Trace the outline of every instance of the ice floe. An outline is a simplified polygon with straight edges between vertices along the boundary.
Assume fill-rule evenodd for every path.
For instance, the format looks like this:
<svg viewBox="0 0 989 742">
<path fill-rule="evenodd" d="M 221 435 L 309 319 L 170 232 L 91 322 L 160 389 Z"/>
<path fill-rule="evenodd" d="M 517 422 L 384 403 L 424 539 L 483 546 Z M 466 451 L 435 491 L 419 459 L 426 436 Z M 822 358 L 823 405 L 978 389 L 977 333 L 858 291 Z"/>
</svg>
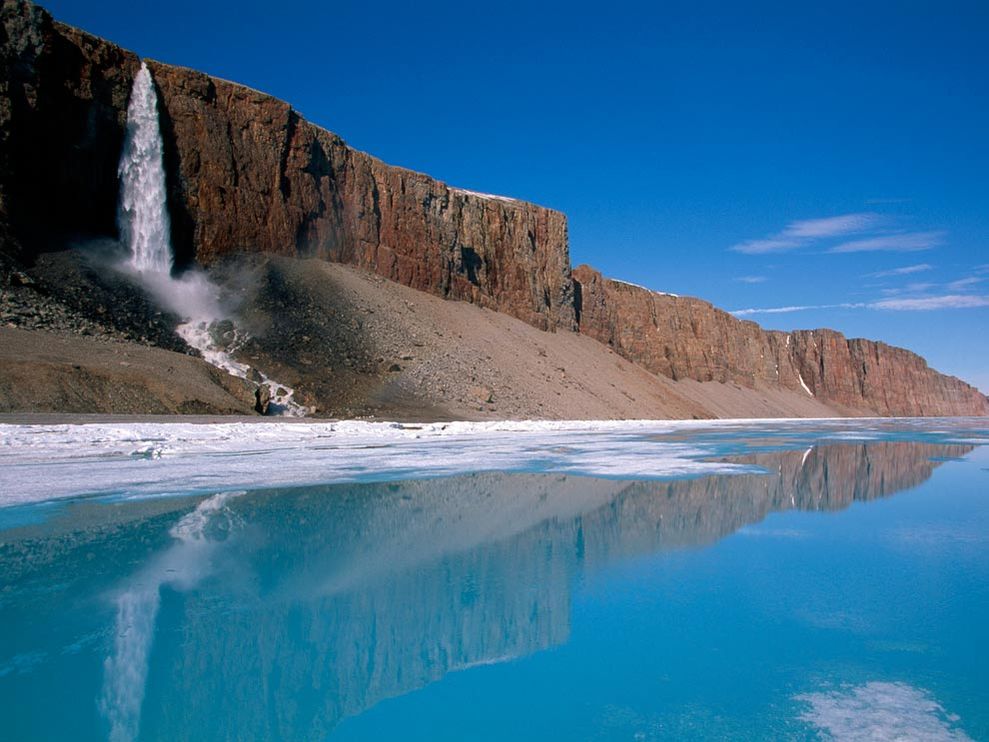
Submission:
<svg viewBox="0 0 989 742">
<path fill-rule="evenodd" d="M 357 421 L 284 421 L 219 423 L 159 422 L 0 426 L 0 507 L 73 496 L 102 495 L 133 497 L 355 481 L 377 481 L 440 476 L 479 471 L 516 471 L 558 473 L 621 479 L 668 478 L 753 470 L 721 459 L 729 452 L 744 453 L 741 437 L 773 435 L 791 438 L 790 444 L 805 447 L 817 441 L 867 441 L 932 425 L 921 421 L 833 420 L 607 421 L 517 421 L 410 424 Z M 968 438 L 972 430 L 957 431 Z"/>
</svg>

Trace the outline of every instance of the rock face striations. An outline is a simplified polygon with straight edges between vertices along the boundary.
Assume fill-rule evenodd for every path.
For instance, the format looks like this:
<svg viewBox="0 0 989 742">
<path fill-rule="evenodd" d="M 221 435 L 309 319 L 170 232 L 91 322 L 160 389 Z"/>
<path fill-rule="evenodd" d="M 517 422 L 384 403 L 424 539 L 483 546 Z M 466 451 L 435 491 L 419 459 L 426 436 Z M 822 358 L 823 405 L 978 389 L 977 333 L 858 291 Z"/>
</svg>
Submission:
<svg viewBox="0 0 989 742">
<path fill-rule="evenodd" d="M 695 299 L 671 297 L 606 279 L 584 266 L 571 273 L 565 215 L 525 202 L 456 189 L 421 174 L 385 164 L 346 145 L 339 137 L 304 120 L 291 106 L 268 95 L 188 69 L 148 61 L 158 92 L 176 266 L 211 265 L 231 254 L 260 253 L 319 258 L 353 265 L 407 286 L 445 298 L 465 300 L 512 316 L 543 330 L 580 330 L 655 374 L 671 378 L 797 391 L 848 414 L 911 415 L 989 414 L 989 400 L 972 387 L 929 369 L 923 359 L 907 351 L 822 330 L 790 333 L 768 332 Z M 25 0 L 2 0 L 0 7 L 0 264 L 32 262 L 43 252 L 61 249 L 80 239 L 116 239 L 117 166 L 125 134 L 127 101 L 140 58 L 116 45 L 54 21 L 47 12 Z"/>
<path fill-rule="evenodd" d="M 605 277 L 589 266 L 578 266 L 574 271 L 580 331 L 614 348 L 616 352 L 652 372 L 675 380 L 686 379 L 731 383 L 751 388 L 779 387 L 808 394 L 847 413 L 889 416 L 989 415 L 989 399 L 961 380 L 933 371 L 920 356 L 903 349 L 864 339 L 848 339 L 836 331 L 825 329 L 789 332 L 765 331 L 754 322 L 740 320 L 702 300 L 663 294 Z"/>
</svg>

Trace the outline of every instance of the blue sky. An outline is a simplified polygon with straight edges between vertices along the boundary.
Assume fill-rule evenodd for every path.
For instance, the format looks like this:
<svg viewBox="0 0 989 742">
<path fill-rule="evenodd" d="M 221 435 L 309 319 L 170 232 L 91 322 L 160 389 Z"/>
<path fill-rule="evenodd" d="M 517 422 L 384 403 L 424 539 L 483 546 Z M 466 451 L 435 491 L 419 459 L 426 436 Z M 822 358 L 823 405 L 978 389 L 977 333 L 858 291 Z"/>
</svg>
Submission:
<svg viewBox="0 0 989 742">
<path fill-rule="evenodd" d="M 989 2 L 801 3 L 618 3 L 581 7 L 576 3 L 305 3 L 58 0 L 44 4 L 58 17 L 155 59 L 186 65 L 269 92 L 292 103 L 304 116 L 390 163 L 419 170 L 461 187 L 531 200 L 568 213 L 573 263 L 588 262 L 610 275 L 665 291 L 700 296 L 728 310 L 754 310 L 741 315 L 776 329 L 827 327 L 912 348 L 937 368 L 989 387 L 989 109 Z"/>
</svg>

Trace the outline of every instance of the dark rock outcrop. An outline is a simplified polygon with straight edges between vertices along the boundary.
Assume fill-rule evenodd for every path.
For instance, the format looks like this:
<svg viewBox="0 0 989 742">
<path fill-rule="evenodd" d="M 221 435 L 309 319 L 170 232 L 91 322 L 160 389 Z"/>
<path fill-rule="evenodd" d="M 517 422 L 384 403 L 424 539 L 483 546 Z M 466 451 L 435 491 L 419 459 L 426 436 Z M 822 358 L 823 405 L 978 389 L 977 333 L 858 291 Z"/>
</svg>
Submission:
<svg viewBox="0 0 989 742">
<path fill-rule="evenodd" d="M 196 353 L 173 331 L 180 318 L 164 310 L 141 288 L 110 267 L 116 259 L 113 254 L 102 253 L 91 245 L 85 250 L 66 250 L 38 255 L 30 269 L 3 274 L 4 255 L 0 252 L 0 326 L 127 341 L 188 354 Z"/>
<path fill-rule="evenodd" d="M 53 21 L 46 11 L 28 2 L 4 0 L 0 8 L 0 219 L 30 252 L 62 245 L 69 238 L 116 235 L 117 169 L 126 123 L 126 110 L 131 83 L 140 63 L 137 55 L 79 30 Z"/>
<path fill-rule="evenodd" d="M 675 380 L 687 379 L 733 383 L 752 388 L 776 386 L 805 393 L 852 413 L 890 416 L 989 415 L 989 399 L 964 381 L 933 371 L 921 357 L 909 351 L 870 340 L 845 338 L 841 333 L 826 329 L 786 332 L 762 330 L 755 322 L 740 320 L 702 300 L 654 292 L 644 288 L 606 278 L 589 266 L 580 266 L 573 271 L 577 288 L 580 331 L 614 348 L 620 354 L 652 372 Z"/>
</svg>

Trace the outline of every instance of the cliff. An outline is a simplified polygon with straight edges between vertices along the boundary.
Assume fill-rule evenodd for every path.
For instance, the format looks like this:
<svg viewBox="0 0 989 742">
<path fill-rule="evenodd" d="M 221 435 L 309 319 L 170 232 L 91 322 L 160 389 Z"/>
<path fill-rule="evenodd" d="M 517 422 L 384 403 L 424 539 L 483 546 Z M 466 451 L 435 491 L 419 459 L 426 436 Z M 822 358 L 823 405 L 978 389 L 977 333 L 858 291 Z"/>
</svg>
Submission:
<svg viewBox="0 0 989 742">
<path fill-rule="evenodd" d="M 148 61 L 158 89 L 174 248 L 179 269 L 194 263 L 210 267 L 228 255 L 254 253 L 317 258 L 349 264 L 417 290 L 494 309 L 543 330 L 579 330 L 655 374 L 679 381 L 686 379 L 797 393 L 849 414 L 910 415 L 989 415 L 989 400 L 972 387 L 929 369 L 923 359 L 907 351 L 866 340 L 848 340 L 834 331 L 767 332 L 698 300 L 657 294 L 605 278 L 584 266 L 571 273 L 565 215 L 516 200 L 458 190 L 422 174 L 387 165 L 348 146 L 337 136 L 306 121 L 290 105 L 265 94 L 188 69 Z M 4 0 L 0 9 L 0 258 L 30 263 L 45 251 L 59 250 L 81 239 L 116 238 L 117 166 L 125 131 L 127 100 L 140 58 L 111 43 L 54 21 L 46 11 L 24 0 Z"/>
<path fill-rule="evenodd" d="M 654 292 L 638 286 L 606 278 L 587 265 L 574 269 L 580 331 L 615 349 L 619 354 L 652 372 L 675 380 L 686 379 L 732 383 L 751 388 L 779 387 L 813 396 L 817 400 L 855 413 L 885 416 L 944 416 L 989 414 L 989 400 L 975 388 L 958 379 L 936 372 L 919 356 L 907 350 L 864 339 L 848 339 L 836 331 L 824 329 L 791 332 L 765 331 L 754 322 L 741 320 L 703 300 Z"/>
<path fill-rule="evenodd" d="M 348 147 L 339 137 L 307 122 L 287 104 L 270 96 L 187 69 L 149 62 L 159 93 L 175 251 L 179 265 L 195 261 L 206 266 L 228 253 L 260 252 L 319 257 L 356 265 L 408 286 L 452 299 L 471 301 L 511 315 L 543 329 L 575 327 L 565 215 L 526 202 L 460 191 L 419 173 L 390 166 Z M 141 60 L 116 45 L 57 22 L 43 9 L 22 0 L 3 0 L 0 47 L 0 214 L 29 253 L 43 247 L 56 248 L 77 237 L 116 236 L 117 167 L 124 135 L 128 95 Z"/>
</svg>

